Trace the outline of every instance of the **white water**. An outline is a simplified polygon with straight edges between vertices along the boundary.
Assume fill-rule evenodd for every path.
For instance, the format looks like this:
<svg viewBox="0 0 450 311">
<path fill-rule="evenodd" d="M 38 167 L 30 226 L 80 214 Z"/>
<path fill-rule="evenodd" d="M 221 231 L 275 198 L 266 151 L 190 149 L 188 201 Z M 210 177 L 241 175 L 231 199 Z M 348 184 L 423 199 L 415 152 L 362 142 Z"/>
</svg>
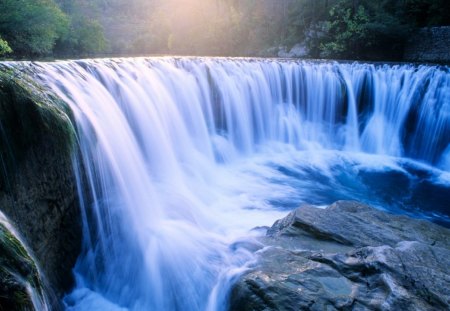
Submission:
<svg viewBox="0 0 450 311">
<path fill-rule="evenodd" d="M 448 198 L 450 134 L 450 75 L 447 68 L 353 64 L 307 63 L 286 61 L 234 59 L 141 58 L 135 59 L 68 61 L 32 64 L 43 82 L 71 105 L 78 126 L 81 155 L 74 163 L 78 172 L 80 190 L 88 187 L 92 195 L 83 198 L 84 220 L 84 250 L 76 266 L 77 286 L 64 300 L 70 310 L 226 310 L 227 294 L 234 279 L 252 264 L 253 256 L 239 241 L 251 239 L 250 228 L 269 224 L 302 202 L 327 204 L 337 199 L 356 199 L 390 210 L 415 214 L 427 213 L 427 206 L 409 206 L 420 198 L 424 186 L 440 185 L 439 193 Z M 427 214 L 437 213 L 444 218 L 448 210 L 436 210 Z M 423 162 L 409 161 L 407 157 Z"/>
</svg>

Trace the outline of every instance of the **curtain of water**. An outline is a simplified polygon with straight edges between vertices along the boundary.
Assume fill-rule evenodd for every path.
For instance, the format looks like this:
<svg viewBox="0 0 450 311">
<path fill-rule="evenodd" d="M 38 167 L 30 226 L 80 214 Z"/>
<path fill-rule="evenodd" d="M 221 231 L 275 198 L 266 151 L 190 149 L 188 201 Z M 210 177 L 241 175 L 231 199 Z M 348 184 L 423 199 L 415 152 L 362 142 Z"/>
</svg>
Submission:
<svg viewBox="0 0 450 311">
<path fill-rule="evenodd" d="M 76 267 L 77 287 L 65 300 L 72 310 L 114 309 L 123 310 L 218 310 L 226 308 L 226 298 L 230 285 L 252 259 L 250 252 L 242 247 L 230 247 L 231 243 L 254 226 L 267 225 L 279 215 L 267 206 L 267 199 L 277 186 L 260 185 L 258 180 L 233 171 L 233 164 L 239 159 L 273 150 L 339 150 L 415 158 L 448 171 L 450 151 L 450 74 L 446 68 L 423 66 L 385 66 L 361 64 L 313 63 L 285 61 L 234 59 L 143 58 L 135 59 L 68 61 L 33 64 L 43 82 L 71 105 L 78 126 L 81 155 L 75 162 L 78 172 L 80 195 L 87 193 L 83 198 L 85 224 L 84 249 Z M 247 196 L 252 191 L 266 194 L 257 203 Z"/>
</svg>

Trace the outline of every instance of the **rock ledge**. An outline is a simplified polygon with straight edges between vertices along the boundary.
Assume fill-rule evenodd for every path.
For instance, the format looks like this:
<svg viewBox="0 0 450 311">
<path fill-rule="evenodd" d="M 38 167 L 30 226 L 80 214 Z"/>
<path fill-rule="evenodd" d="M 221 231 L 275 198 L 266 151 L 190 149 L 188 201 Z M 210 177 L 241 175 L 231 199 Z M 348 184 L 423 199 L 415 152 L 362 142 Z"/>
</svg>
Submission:
<svg viewBox="0 0 450 311">
<path fill-rule="evenodd" d="M 244 310 L 450 310 L 450 230 L 428 222 L 389 214 L 356 202 L 339 201 L 324 209 L 306 205 L 290 213 L 287 217 L 276 222 L 269 230 L 261 242 L 268 246 L 258 251 L 259 263 L 253 270 L 241 277 L 231 292 L 231 310 L 239 311 Z"/>
</svg>

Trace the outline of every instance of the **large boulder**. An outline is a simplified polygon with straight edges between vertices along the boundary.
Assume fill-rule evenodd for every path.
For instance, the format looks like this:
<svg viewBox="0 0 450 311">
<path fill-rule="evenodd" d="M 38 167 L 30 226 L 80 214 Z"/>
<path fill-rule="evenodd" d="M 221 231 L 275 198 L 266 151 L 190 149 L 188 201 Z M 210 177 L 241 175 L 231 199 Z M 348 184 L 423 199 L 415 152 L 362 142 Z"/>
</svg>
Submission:
<svg viewBox="0 0 450 311">
<path fill-rule="evenodd" d="M 432 223 L 403 216 L 392 215 L 359 203 L 346 201 L 339 201 L 325 209 L 309 206 L 303 206 L 292 212 L 285 218 L 276 222 L 267 232 L 267 236 L 261 239 L 266 246 L 257 252 L 259 261 L 256 267 L 241 277 L 232 291 L 231 302 L 231 310 L 413 310 L 446 310 L 450 308 L 450 230 Z"/>
<path fill-rule="evenodd" d="M 47 282 L 55 292 L 53 305 L 57 306 L 60 299 L 64 292 L 70 289 L 73 283 L 72 270 L 81 248 L 81 220 L 77 195 L 76 182 L 72 165 L 72 158 L 74 150 L 74 131 L 69 116 L 69 111 L 58 98 L 35 83 L 18 69 L 0 65 L 0 211 L 4 212 L 23 237 L 40 266 Z"/>
</svg>

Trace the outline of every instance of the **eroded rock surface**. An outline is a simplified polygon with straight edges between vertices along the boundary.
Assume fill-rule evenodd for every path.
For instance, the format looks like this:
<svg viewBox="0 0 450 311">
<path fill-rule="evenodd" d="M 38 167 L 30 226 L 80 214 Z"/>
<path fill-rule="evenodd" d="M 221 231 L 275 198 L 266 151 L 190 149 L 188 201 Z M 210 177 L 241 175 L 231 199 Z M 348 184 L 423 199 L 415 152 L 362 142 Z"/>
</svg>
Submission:
<svg viewBox="0 0 450 311">
<path fill-rule="evenodd" d="M 412 310 L 450 310 L 450 230 L 428 222 L 389 214 L 359 203 L 346 201 L 338 201 L 324 210 L 311 206 L 302 206 L 274 224 L 262 240 L 266 247 L 258 251 L 259 263 L 255 268 L 240 279 L 232 291 L 231 310 Z"/>
</svg>

